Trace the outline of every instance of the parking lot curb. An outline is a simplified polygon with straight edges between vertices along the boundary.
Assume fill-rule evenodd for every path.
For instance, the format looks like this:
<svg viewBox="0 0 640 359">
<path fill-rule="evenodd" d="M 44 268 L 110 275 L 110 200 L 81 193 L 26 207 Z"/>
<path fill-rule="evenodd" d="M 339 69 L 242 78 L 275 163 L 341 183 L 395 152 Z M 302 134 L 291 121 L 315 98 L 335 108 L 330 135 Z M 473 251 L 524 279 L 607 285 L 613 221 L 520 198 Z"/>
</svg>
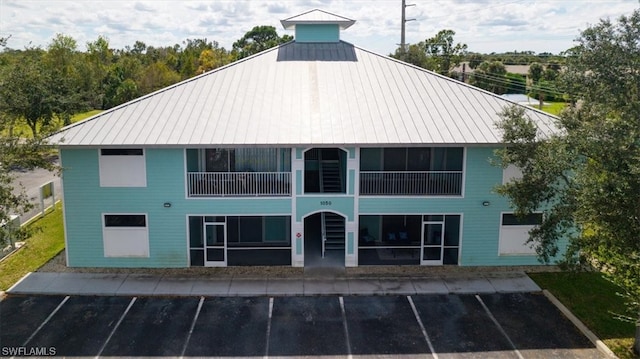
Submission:
<svg viewBox="0 0 640 359">
<path fill-rule="evenodd" d="M 602 341 L 589 329 L 566 307 L 551 293 L 547 290 L 545 288 L 542 292 L 585 336 L 595 345 L 598 350 L 607 356 L 611 358 L 617 358 L 617 356 L 608 348 L 606 344 Z"/>
</svg>

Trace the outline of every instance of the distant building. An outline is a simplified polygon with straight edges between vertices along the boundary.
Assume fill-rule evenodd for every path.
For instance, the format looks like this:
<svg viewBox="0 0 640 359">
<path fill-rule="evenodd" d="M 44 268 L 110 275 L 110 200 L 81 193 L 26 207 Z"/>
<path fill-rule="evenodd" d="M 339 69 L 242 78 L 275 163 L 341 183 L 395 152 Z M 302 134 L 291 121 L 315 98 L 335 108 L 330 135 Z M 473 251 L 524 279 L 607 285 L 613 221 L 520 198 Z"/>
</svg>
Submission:
<svg viewBox="0 0 640 359">
<path fill-rule="evenodd" d="M 340 33 L 356 22 L 321 10 L 314 10 L 281 21 L 285 28 L 295 28 L 295 40 L 142 97 L 65 128 L 50 138 L 59 145 L 63 172 L 67 265 L 77 267 L 171 267 L 261 265 L 314 266 L 329 262 L 343 266 L 407 264 L 481 266 L 538 264 L 534 251 L 525 242 L 528 230 L 541 219 L 537 214 L 523 222 L 513 216 L 506 200 L 493 192 L 494 185 L 511 179 L 517 171 L 491 166 L 494 149 L 500 146 L 501 135 L 494 125 L 504 107 L 515 104 L 496 95 L 382 55 L 376 54 L 340 40 Z M 553 117 L 527 107 L 525 111 L 544 135 L 553 133 Z"/>
</svg>

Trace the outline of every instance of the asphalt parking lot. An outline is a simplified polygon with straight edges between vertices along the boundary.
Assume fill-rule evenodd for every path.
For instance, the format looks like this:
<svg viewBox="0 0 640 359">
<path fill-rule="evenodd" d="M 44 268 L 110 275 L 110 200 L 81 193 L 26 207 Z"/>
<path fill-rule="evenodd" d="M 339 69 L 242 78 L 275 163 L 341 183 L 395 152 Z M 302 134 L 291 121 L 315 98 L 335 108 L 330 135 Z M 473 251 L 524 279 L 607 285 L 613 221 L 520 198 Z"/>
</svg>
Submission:
<svg viewBox="0 0 640 359">
<path fill-rule="evenodd" d="M 10 295 L 0 302 L 0 356 L 35 354 L 53 354 L 61 356 L 145 356 L 294 357 L 298 356 L 456 358 L 600 358 L 604 357 L 542 293 L 480 294 L 455 294 L 367 296 L 208 297 L 46 296 Z"/>
</svg>

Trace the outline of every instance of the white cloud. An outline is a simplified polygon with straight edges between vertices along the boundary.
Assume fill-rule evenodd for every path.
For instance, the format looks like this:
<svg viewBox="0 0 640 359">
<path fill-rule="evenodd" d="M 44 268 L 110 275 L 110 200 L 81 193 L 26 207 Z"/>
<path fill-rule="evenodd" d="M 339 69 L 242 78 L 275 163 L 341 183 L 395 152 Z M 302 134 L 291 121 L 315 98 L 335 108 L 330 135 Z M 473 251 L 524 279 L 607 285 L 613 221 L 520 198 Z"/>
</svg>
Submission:
<svg viewBox="0 0 640 359">
<path fill-rule="evenodd" d="M 196 1 L 127 1 L 123 0 L 99 1 L 50 0 L 45 3 L 37 0 L 0 0 L 0 37 L 11 35 L 8 47 L 19 49 L 30 44 L 45 47 L 57 33 L 72 36 L 81 45 L 102 35 L 108 37 L 112 48 L 123 48 L 140 40 L 150 46 L 171 46 L 187 39 L 206 38 L 228 48 L 247 31 L 258 25 L 274 25 L 280 34 L 292 32 L 282 30 L 279 20 L 316 8 L 357 20 L 356 24 L 343 34 L 343 39 L 365 48 L 384 54 L 393 53 L 400 39 L 400 0 L 280 0 L 274 1 L 230 0 Z M 406 7 L 407 18 L 417 20 L 406 23 L 406 38 L 409 43 L 419 42 L 434 35 L 443 28 L 456 31 L 455 40 L 467 44 L 471 51 L 483 52 L 522 51 L 527 50 L 558 53 L 571 47 L 579 32 L 603 18 L 616 18 L 623 14 L 629 14 L 639 6 L 637 0 L 541 0 L 537 1 L 511 0 L 408 0 L 416 6 Z"/>
</svg>

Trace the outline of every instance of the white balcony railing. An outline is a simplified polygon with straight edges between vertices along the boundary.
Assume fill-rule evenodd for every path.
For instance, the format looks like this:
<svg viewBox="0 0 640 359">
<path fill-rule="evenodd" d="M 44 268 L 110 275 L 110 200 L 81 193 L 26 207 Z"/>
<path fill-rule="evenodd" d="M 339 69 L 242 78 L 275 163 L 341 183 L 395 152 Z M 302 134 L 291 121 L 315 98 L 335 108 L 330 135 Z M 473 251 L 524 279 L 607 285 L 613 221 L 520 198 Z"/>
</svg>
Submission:
<svg viewBox="0 0 640 359">
<path fill-rule="evenodd" d="M 378 171 L 365 171 L 360 173 L 360 195 L 462 195 L 462 185 L 463 171 L 430 171 L 412 172 L 406 171 L 400 172 Z"/>
<path fill-rule="evenodd" d="M 188 172 L 187 176 L 188 186 L 188 197 L 241 196 L 289 196 L 291 193 L 291 172 Z"/>
</svg>

